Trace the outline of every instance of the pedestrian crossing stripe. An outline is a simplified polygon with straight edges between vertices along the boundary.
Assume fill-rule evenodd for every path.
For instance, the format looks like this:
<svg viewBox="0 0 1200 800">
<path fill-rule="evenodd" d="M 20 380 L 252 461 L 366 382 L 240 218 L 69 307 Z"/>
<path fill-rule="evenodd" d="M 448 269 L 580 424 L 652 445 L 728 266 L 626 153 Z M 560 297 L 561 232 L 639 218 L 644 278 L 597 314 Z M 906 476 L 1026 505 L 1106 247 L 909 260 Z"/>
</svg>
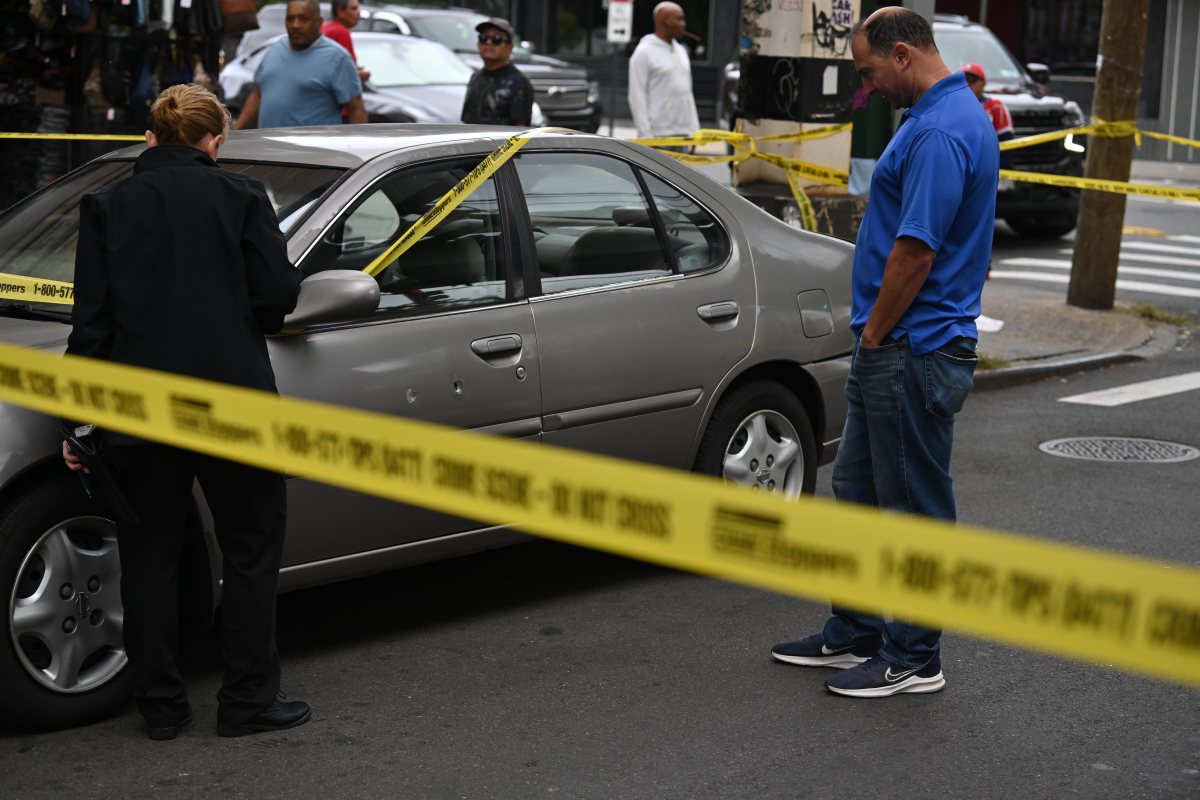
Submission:
<svg viewBox="0 0 1200 800">
<path fill-rule="evenodd" d="M 1129 266 L 1121 264 L 1118 269 L 1118 274 L 1140 275 L 1187 281 L 1200 281 L 1200 272 L 1188 272 L 1145 267 Z M 1001 265 L 1020 267 L 1043 267 L 1055 269 L 1070 269 L 1072 265 L 1071 260 L 1059 259 L 1050 259 L 1027 257 L 1015 257 L 998 261 Z"/>
<path fill-rule="evenodd" d="M 1144 381 L 1117 387 L 1059 398 L 1059 402 L 1107 407 L 1112 407 L 1200 389 L 1200 372 L 1192 372 L 1158 379 Z"/>
<path fill-rule="evenodd" d="M 1125 250 L 1121 250 L 1119 257 L 1121 261 L 1136 261 L 1172 265 L 1200 267 L 1200 258 L 1187 258 L 1176 256 L 1166 256 Z M 1061 255 L 1073 255 L 1073 249 L 1060 249 L 1056 252 Z M 1200 257 L 1200 250 L 1196 250 L 1196 255 Z"/>
<path fill-rule="evenodd" d="M 1118 278 L 1116 282 L 1116 288 L 1125 291 L 1180 297 L 1200 298 L 1200 288 L 1180 287 L 1164 284 L 1158 284 L 1150 282 L 1125 280 Z M 1063 274 L 1016 270 L 998 270 L 992 269 L 989 274 L 992 279 L 1002 279 L 1025 280 L 1058 284 L 1069 284 L 1071 276 Z"/>
</svg>

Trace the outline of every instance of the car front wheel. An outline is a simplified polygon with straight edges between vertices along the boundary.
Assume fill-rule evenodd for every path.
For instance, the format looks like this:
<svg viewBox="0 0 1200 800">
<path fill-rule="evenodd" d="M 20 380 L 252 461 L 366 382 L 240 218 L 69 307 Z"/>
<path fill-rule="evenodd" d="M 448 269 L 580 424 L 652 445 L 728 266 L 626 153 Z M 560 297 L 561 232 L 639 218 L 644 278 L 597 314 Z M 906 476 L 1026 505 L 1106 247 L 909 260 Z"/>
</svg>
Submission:
<svg viewBox="0 0 1200 800">
<path fill-rule="evenodd" d="M 757 380 L 734 389 L 718 403 L 702 440 L 695 464 L 695 471 L 722 477 L 727 481 L 758 491 L 777 493 L 790 499 L 815 490 L 817 464 L 814 435 L 808 416 L 799 400 L 780 384 Z"/>
<path fill-rule="evenodd" d="M 83 494 L 74 475 L 69 474 L 16 491 L 0 511 L 0 590 L 4 603 L 5 635 L 0 643 L 0 714 L 8 721 L 25 727 L 60 728 L 83 724 L 112 715 L 129 699 L 132 679 L 122 638 L 123 609 L 120 594 L 121 571 L 114 523 Z"/>
</svg>

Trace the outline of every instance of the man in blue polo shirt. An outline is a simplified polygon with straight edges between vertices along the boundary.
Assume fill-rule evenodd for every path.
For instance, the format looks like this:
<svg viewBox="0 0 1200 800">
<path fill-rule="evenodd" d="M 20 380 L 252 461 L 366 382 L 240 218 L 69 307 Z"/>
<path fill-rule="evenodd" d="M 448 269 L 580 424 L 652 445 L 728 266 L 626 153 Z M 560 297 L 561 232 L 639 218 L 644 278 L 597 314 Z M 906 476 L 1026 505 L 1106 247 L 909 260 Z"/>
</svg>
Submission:
<svg viewBox="0 0 1200 800">
<path fill-rule="evenodd" d="M 276 41 L 268 50 L 255 73 L 255 89 L 248 98 L 237 120 L 236 129 L 341 124 L 343 105 L 350 123 L 367 123 L 357 66 L 343 48 L 321 34 L 322 21 L 317 0 L 290 0 L 287 5 L 285 21 L 287 36 Z"/>
<path fill-rule="evenodd" d="M 858 25 L 851 38 L 852 55 L 864 89 L 906 113 L 875 169 L 853 261 L 851 325 L 858 338 L 847 383 L 848 416 L 834 468 L 833 487 L 839 500 L 955 521 L 956 511 L 950 471 L 954 419 L 972 388 L 976 362 L 976 326 L 992 243 L 999 160 L 997 135 L 961 73 L 952 73 L 939 56 L 928 21 L 908 9 L 886 6 Z M 773 647 L 772 656 L 789 664 L 843 668 L 824 683 L 831 692 L 856 697 L 884 697 L 899 693 L 937 692 L 945 686 L 940 657 L 940 630 L 835 606 L 821 633 Z"/>
</svg>

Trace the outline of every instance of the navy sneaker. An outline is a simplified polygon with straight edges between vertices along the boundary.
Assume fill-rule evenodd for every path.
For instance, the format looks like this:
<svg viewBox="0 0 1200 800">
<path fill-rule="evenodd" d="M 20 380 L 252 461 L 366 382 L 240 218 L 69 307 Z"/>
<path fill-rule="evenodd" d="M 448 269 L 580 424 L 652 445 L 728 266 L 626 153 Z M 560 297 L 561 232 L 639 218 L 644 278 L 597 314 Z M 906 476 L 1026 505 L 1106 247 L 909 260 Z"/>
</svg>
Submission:
<svg viewBox="0 0 1200 800">
<path fill-rule="evenodd" d="M 867 640 L 842 648 L 832 649 L 827 646 L 821 634 L 815 634 L 798 641 L 776 644 L 771 651 L 772 657 L 783 662 L 796 665 L 841 668 L 853 667 L 866 661 L 877 653 L 882 642 L 878 639 Z"/>
<path fill-rule="evenodd" d="M 876 655 L 867 661 L 851 669 L 847 669 L 825 681 L 826 688 L 833 693 L 854 697 L 872 698 L 885 697 L 900 693 L 930 693 L 939 691 L 946 685 L 940 665 L 940 656 L 935 656 L 921 668 L 899 668 Z"/>
</svg>

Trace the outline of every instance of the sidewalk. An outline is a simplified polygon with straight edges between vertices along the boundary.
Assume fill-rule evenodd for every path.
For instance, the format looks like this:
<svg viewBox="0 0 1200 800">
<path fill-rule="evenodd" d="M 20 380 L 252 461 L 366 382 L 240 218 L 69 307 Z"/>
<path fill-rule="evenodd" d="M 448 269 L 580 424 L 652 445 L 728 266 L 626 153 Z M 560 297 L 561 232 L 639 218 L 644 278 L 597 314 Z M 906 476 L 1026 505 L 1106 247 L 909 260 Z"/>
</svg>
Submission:
<svg viewBox="0 0 1200 800">
<path fill-rule="evenodd" d="M 1110 311 L 1089 310 L 1067 305 L 1063 295 L 989 281 L 983 295 L 983 313 L 1005 324 L 998 332 L 980 332 L 979 351 L 982 356 L 1010 362 L 1008 366 L 976 371 L 976 389 L 996 388 L 1166 353 L 1176 346 L 1180 332 L 1172 325 L 1151 323 L 1118 307 Z"/>
</svg>

